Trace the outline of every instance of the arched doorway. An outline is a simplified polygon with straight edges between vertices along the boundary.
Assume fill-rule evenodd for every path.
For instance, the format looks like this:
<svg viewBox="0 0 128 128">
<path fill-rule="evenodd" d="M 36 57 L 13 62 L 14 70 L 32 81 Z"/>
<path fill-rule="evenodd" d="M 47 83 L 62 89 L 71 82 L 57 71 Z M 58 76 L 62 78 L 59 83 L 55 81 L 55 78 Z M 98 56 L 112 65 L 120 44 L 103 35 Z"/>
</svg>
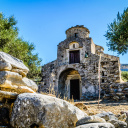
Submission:
<svg viewBox="0 0 128 128">
<path fill-rule="evenodd" d="M 58 87 L 58 91 L 61 97 L 63 98 L 65 96 L 66 98 L 67 96 L 69 100 L 70 99 L 72 98 L 76 100 L 79 100 L 81 95 L 81 79 L 80 74 L 76 70 L 72 68 L 69 68 L 61 72 L 60 77 L 59 75 Z"/>
</svg>

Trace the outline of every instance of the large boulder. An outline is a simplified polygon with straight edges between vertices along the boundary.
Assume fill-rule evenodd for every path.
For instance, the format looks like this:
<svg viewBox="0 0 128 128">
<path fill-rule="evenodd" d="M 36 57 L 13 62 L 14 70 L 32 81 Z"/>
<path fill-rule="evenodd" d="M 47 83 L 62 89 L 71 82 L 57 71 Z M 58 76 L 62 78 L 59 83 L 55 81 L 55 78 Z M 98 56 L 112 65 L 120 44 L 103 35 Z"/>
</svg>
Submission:
<svg viewBox="0 0 128 128">
<path fill-rule="evenodd" d="M 89 116 L 85 117 L 77 121 L 76 126 L 82 125 L 82 124 L 95 123 L 105 123 L 106 122 L 105 119 L 101 118 L 97 116 Z"/>
<path fill-rule="evenodd" d="M 40 94 L 34 93 L 26 93 L 18 95 L 18 96 L 14 104 L 13 111 L 12 109 L 11 121 L 10 121 L 12 126 L 15 128 L 19 127 L 22 128 L 28 128 L 34 125 L 42 127 L 51 128 L 70 128 L 74 127 L 75 123 L 82 118 L 87 116 L 87 114 L 82 111 L 78 108 L 74 106 L 68 102 L 54 97 Z"/>
<path fill-rule="evenodd" d="M 116 128 L 110 123 L 88 123 L 90 124 L 86 124 L 75 127 L 77 128 Z"/>
</svg>

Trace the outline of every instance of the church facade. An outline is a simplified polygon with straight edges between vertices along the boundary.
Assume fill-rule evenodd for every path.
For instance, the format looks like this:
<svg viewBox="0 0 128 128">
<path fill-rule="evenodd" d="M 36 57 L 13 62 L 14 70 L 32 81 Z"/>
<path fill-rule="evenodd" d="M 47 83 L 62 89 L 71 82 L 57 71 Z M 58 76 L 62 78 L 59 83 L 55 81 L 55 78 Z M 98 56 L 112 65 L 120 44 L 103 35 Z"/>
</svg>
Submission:
<svg viewBox="0 0 128 128">
<path fill-rule="evenodd" d="M 77 100 L 90 99 L 94 99 L 98 97 L 99 83 L 99 77 L 98 73 L 99 69 L 99 63 L 100 57 L 101 55 L 100 68 L 100 74 L 101 92 L 101 96 L 104 96 L 104 94 L 108 94 L 110 91 L 110 87 L 109 85 L 113 83 L 118 83 L 121 81 L 121 77 L 120 64 L 119 57 L 109 55 L 104 53 L 104 48 L 100 46 L 95 44 L 92 39 L 89 35 L 90 31 L 85 27 L 82 24 L 81 26 L 77 25 L 66 30 L 66 39 L 58 44 L 57 59 L 47 64 L 42 67 L 42 83 L 39 88 L 39 91 L 46 91 L 50 89 L 50 88 L 55 90 L 62 97 L 67 97 L 70 99 L 72 98 Z"/>
</svg>

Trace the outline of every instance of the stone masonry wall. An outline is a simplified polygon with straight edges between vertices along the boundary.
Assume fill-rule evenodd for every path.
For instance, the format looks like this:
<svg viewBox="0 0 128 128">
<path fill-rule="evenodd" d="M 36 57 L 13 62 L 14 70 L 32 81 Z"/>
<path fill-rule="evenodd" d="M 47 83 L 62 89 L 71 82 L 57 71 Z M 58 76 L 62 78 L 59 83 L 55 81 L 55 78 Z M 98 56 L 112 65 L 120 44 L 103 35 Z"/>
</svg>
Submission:
<svg viewBox="0 0 128 128">
<path fill-rule="evenodd" d="M 85 58 L 85 63 L 77 64 L 64 64 L 60 66 L 57 66 L 57 62 L 55 61 L 52 62 L 46 65 L 42 68 L 43 76 L 43 87 L 40 88 L 44 89 L 42 91 L 47 90 L 48 92 L 48 89 L 53 87 L 55 91 L 58 91 L 58 82 L 59 76 L 61 73 L 63 71 L 67 69 L 72 68 L 78 71 L 81 77 L 82 91 L 81 99 L 87 99 L 96 98 L 98 95 L 98 67 L 99 57 L 98 55 L 90 54 L 92 55 L 87 58 Z M 103 58 L 102 56 L 101 66 L 101 95 L 108 94 L 110 90 L 109 87 L 110 83 L 111 85 L 112 83 L 120 80 L 119 75 L 120 72 L 118 66 L 118 61 L 110 61 L 110 59 L 108 58 Z M 113 72 L 116 72 L 115 77 L 113 73 Z M 102 72 L 104 72 L 104 76 L 102 73 Z M 40 90 L 41 92 L 41 89 Z"/>
</svg>

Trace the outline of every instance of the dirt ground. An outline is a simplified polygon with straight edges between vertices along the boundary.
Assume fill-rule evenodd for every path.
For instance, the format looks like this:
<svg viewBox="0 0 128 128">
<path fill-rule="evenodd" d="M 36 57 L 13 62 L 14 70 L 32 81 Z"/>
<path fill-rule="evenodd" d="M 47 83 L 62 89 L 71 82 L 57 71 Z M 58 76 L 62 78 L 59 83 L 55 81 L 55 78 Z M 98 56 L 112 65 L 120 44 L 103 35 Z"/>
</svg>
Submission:
<svg viewBox="0 0 128 128">
<path fill-rule="evenodd" d="M 99 108 L 98 106 L 98 102 L 96 101 L 87 101 L 85 102 L 75 102 L 73 103 L 77 105 L 74 106 L 76 106 L 83 110 L 89 115 L 94 115 L 98 113 L 100 113 L 104 111 L 107 112 L 111 112 L 116 115 L 120 114 L 121 111 L 125 111 L 125 112 L 127 111 L 128 113 L 128 103 L 127 101 L 123 102 L 110 102 L 106 103 L 104 102 L 100 102 Z"/>
<path fill-rule="evenodd" d="M 93 115 L 104 112 L 104 111 L 107 112 L 111 112 L 116 115 L 120 115 L 120 113 L 121 111 L 128 112 L 128 101 L 112 102 L 102 102 L 104 101 L 100 100 L 99 108 L 98 105 L 98 100 L 88 101 L 76 102 L 78 101 L 73 102 L 75 101 L 71 99 L 70 102 L 68 99 L 67 101 L 72 104 L 76 106 L 87 113 L 89 115 Z M 52 94 L 48 94 L 48 95 L 56 97 L 56 96 Z"/>
</svg>

